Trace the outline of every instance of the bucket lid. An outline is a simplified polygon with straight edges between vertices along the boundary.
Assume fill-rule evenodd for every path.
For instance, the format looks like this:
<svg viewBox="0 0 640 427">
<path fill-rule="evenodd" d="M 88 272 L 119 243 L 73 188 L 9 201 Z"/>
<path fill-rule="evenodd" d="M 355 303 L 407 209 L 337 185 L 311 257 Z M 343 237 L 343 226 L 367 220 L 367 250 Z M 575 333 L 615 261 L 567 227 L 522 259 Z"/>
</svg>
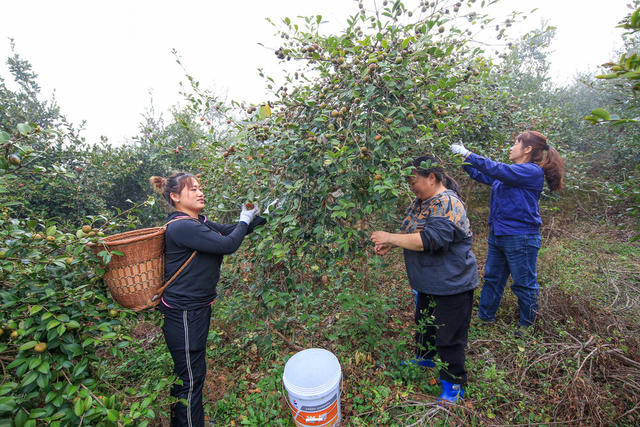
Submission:
<svg viewBox="0 0 640 427">
<path fill-rule="evenodd" d="M 311 348 L 299 352 L 292 356 L 287 362 L 284 369 L 283 378 L 284 385 L 287 390 L 301 397 L 313 397 L 327 393 L 334 389 L 341 379 L 341 370 L 339 362 L 335 355 L 328 350 L 317 348 Z"/>
</svg>

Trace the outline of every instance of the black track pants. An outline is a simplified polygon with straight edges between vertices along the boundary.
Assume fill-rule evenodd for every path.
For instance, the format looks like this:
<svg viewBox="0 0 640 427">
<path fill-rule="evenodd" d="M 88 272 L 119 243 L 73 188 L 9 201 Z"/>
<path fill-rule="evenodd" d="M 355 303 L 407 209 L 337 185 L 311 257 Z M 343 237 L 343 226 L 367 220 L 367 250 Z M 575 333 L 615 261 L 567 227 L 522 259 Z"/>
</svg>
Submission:
<svg viewBox="0 0 640 427">
<path fill-rule="evenodd" d="M 443 296 L 418 293 L 415 314 L 415 321 L 418 327 L 415 337 L 417 348 L 417 357 L 431 359 L 437 353 L 442 361 L 447 363 L 448 367 L 440 371 L 440 377 L 452 383 L 463 384 L 467 381 L 467 375 L 465 367 L 465 350 L 467 343 L 473 300 L 473 289 L 459 294 Z"/>
<path fill-rule="evenodd" d="M 181 427 L 204 426 L 204 413 L 202 399 L 202 394 L 206 373 L 206 345 L 211 316 L 211 305 L 193 310 L 183 310 L 168 308 L 160 303 L 159 309 L 164 315 L 163 331 L 166 343 L 173 358 L 175 374 L 182 380 L 182 384 L 174 384 L 171 391 L 171 395 L 180 399 L 184 399 L 188 402 L 187 406 L 179 402 L 173 405 L 171 411 L 171 427 Z"/>
</svg>

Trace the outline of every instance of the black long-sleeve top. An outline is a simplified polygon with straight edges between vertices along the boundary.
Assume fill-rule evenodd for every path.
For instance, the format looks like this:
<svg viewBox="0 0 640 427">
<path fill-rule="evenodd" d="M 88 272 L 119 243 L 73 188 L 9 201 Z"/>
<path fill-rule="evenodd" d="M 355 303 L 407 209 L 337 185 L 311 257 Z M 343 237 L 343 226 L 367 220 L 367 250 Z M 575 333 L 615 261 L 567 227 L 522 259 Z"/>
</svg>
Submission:
<svg viewBox="0 0 640 427">
<path fill-rule="evenodd" d="M 212 303 L 217 294 L 216 286 L 220 276 L 220 268 L 224 255 L 230 254 L 236 251 L 242 242 L 244 237 L 252 231 L 252 227 L 243 222 L 239 222 L 235 224 L 219 224 L 207 220 L 205 216 L 200 215 L 197 220 L 186 219 L 173 222 L 167 226 L 165 237 L 165 270 L 164 277 L 166 283 L 191 255 L 195 249 L 198 253 L 194 258 L 171 284 L 164 290 L 161 303 L 171 308 L 186 310 L 198 308 Z M 187 214 L 177 211 L 168 215 L 168 221 Z"/>
</svg>

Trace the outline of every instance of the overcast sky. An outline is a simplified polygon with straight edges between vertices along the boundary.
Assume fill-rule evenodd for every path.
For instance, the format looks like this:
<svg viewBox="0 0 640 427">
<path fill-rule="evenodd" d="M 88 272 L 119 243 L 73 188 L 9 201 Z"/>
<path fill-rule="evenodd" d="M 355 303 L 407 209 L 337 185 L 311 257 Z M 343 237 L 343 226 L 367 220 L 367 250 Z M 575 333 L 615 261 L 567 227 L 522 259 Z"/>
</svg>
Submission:
<svg viewBox="0 0 640 427">
<path fill-rule="evenodd" d="M 98 2 L 89 0 L 0 0 L 0 53 L 2 57 L 0 75 L 7 77 L 6 59 L 10 54 L 9 37 L 15 40 L 16 51 L 32 64 L 47 98 L 54 92 L 63 113 L 76 124 L 86 119 L 84 135 L 88 141 L 97 141 L 102 134 L 118 145 L 137 134 L 141 114 L 149 108 L 152 93 L 156 112 L 164 112 L 180 101 L 178 83 L 185 77 L 170 51 L 174 48 L 178 51 L 188 72 L 208 88 L 229 99 L 259 102 L 265 97 L 265 83 L 258 75 L 257 68 L 264 67 L 270 75 L 281 69 L 273 52 L 278 46 L 274 27 L 266 21 L 266 16 L 278 23 L 284 17 L 322 14 L 329 30 L 339 31 L 345 27 L 346 18 L 357 9 L 357 2 L 350 0 L 241 0 L 215 1 L 115 0 Z M 540 9 L 525 21 L 525 29 L 537 28 L 543 19 L 558 28 L 556 38 L 551 47 L 552 76 L 556 82 L 566 82 L 579 71 L 594 71 L 598 65 L 612 59 L 613 50 L 620 46 L 622 30 L 614 28 L 629 10 L 624 0 L 502 0 L 494 13 L 504 17 L 509 10 L 531 11 L 534 7 Z M 417 4 L 417 0 L 406 0 L 405 5 Z M 365 5 L 373 5 L 372 0 L 365 0 Z"/>
</svg>

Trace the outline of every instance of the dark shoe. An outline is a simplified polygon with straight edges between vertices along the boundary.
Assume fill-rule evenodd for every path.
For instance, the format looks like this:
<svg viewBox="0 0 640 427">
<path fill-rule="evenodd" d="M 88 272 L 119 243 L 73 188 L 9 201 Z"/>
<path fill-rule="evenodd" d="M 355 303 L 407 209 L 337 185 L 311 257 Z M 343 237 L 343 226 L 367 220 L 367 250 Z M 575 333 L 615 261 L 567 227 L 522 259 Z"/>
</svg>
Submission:
<svg viewBox="0 0 640 427">
<path fill-rule="evenodd" d="M 528 336 L 530 332 L 530 327 L 521 325 L 514 331 L 514 336 L 517 338 L 524 338 Z"/>
<path fill-rule="evenodd" d="M 430 368 L 435 367 L 435 363 L 431 359 L 415 358 L 410 360 L 400 362 L 401 366 L 406 366 L 415 365 L 420 366 L 426 368 Z"/>
<path fill-rule="evenodd" d="M 442 392 L 438 398 L 441 403 L 453 403 L 457 401 L 461 400 L 465 393 L 465 392 L 461 385 L 459 384 L 452 383 L 441 378 Z"/>
</svg>

